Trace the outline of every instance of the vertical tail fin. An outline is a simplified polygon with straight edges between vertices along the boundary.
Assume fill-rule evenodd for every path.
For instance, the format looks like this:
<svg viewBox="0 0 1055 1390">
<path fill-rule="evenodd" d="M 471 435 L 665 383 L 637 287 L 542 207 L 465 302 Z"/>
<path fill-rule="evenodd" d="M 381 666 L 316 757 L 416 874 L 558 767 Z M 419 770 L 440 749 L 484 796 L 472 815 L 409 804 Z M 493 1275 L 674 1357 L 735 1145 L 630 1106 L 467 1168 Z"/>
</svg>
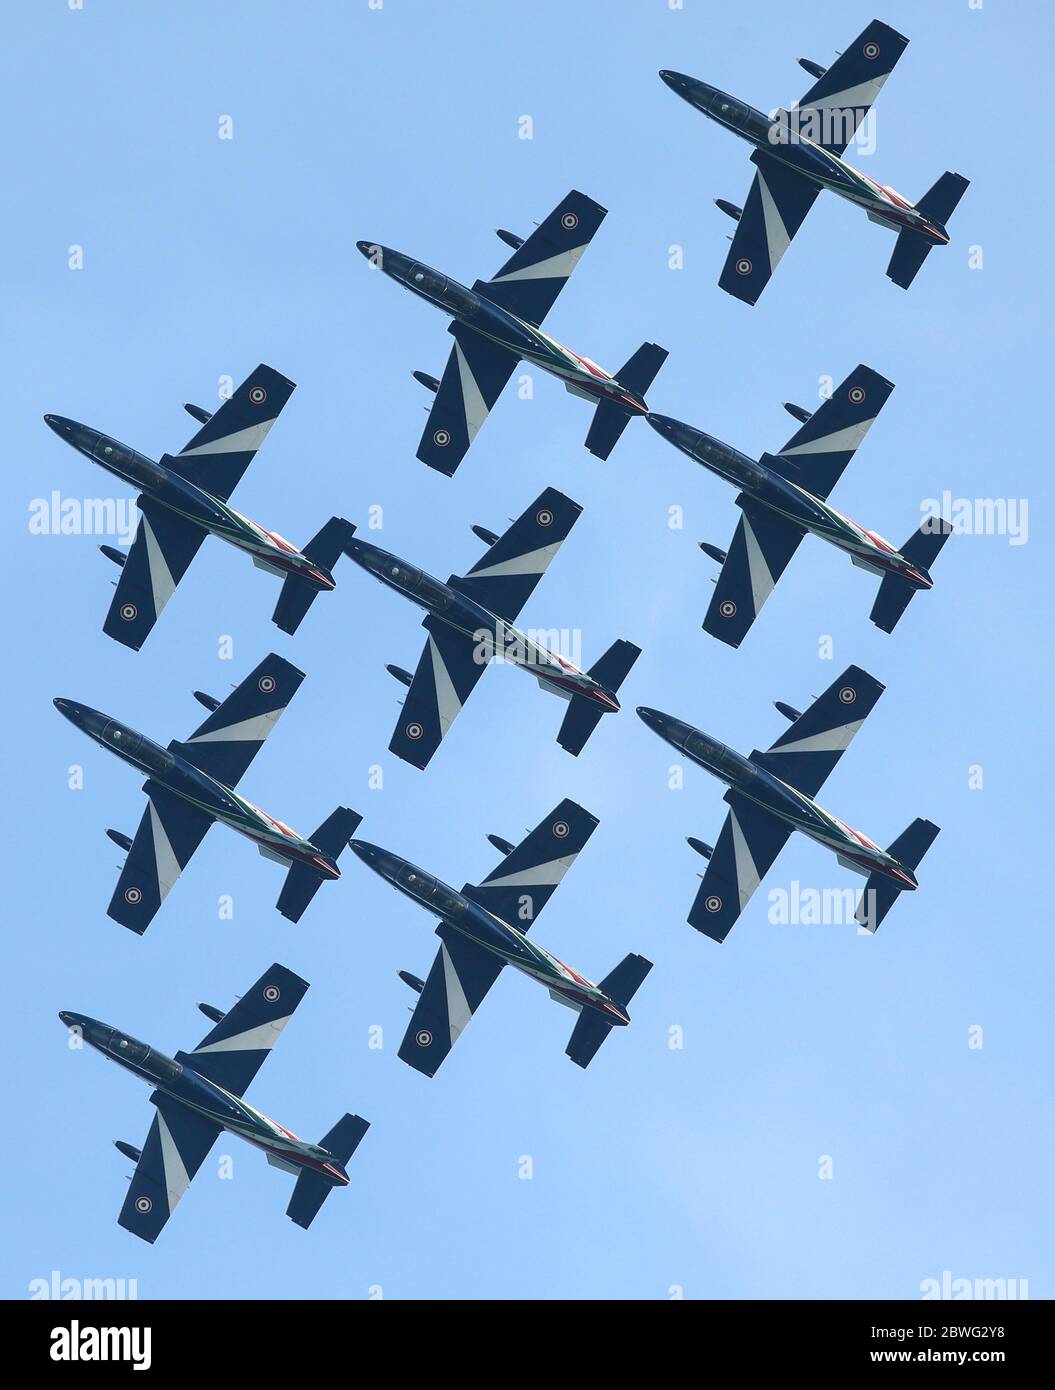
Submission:
<svg viewBox="0 0 1055 1390">
<path fill-rule="evenodd" d="M 606 461 L 633 414 L 610 400 L 602 400 L 597 407 L 585 443 L 588 450 L 598 458 Z M 617 381 L 624 387 L 643 398 L 668 355 L 667 350 L 655 344 L 646 343 L 641 346 L 615 375 Z"/>
<path fill-rule="evenodd" d="M 313 1172 L 302 1171 L 298 1177 L 287 1210 L 287 1215 L 298 1225 L 306 1230 L 310 1225 L 326 1198 L 336 1185 Z M 343 1167 L 349 1160 L 368 1129 L 370 1123 L 358 1116 L 347 1114 L 320 1140 L 320 1147 L 328 1151 Z"/>
<path fill-rule="evenodd" d="M 918 588 L 907 580 L 895 574 L 889 574 L 883 578 L 870 614 L 871 621 L 886 633 L 892 632 Z M 901 553 L 915 565 L 927 573 L 953 530 L 953 526 L 942 517 L 927 517 L 903 547 Z"/>
<path fill-rule="evenodd" d="M 875 932 L 902 891 L 889 877 L 876 873 L 868 876 L 854 919 L 871 933 Z M 917 818 L 888 848 L 888 852 L 905 868 L 915 870 L 939 833 L 939 827 L 924 819 Z"/>
<path fill-rule="evenodd" d="M 580 1067 L 586 1068 L 613 1028 L 600 1013 L 591 1008 L 583 1008 L 573 1029 L 565 1054 Z M 615 1002 L 626 1007 L 652 968 L 652 963 L 639 955 L 629 954 L 598 986 Z"/>
<path fill-rule="evenodd" d="M 301 863 L 294 863 L 289 870 L 277 903 L 277 910 L 290 921 L 297 923 L 327 876 Z M 311 843 L 333 859 L 337 859 L 360 824 L 363 817 L 349 808 L 339 807 L 311 834 Z"/>
<path fill-rule="evenodd" d="M 284 581 L 273 616 L 274 623 L 289 634 L 294 634 L 320 590 L 308 580 L 295 574 L 289 574 Z M 342 518 L 332 517 L 305 547 L 303 553 L 316 564 L 330 571 L 342 552 L 345 540 L 355 533 L 355 526 Z"/>
<path fill-rule="evenodd" d="M 575 757 L 579 754 L 607 709 L 595 701 L 582 696 L 573 696 L 556 737 L 558 744 Z M 608 693 L 615 695 L 642 650 L 631 642 L 620 639 L 610 647 L 587 673 L 602 685 Z"/>
<path fill-rule="evenodd" d="M 886 273 L 896 285 L 908 289 L 934 244 L 917 233 L 906 229 L 899 233 Z M 916 209 L 930 221 L 943 228 L 969 185 L 969 180 L 956 173 L 946 172 L 919 200 Z"/>
</svg>

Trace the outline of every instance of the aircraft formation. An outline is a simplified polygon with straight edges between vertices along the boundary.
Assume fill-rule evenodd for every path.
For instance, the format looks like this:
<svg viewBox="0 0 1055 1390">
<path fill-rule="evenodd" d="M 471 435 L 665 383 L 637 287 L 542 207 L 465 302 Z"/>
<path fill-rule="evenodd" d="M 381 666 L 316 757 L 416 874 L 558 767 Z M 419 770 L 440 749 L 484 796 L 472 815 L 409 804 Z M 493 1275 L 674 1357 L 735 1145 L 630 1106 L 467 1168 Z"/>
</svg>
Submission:
<svg viewBox="0 0 1055 1390">
<path fill-rule="evenodd" d="M 473 525 L 484 552 L 463 572 L 440 580 L 412 561 L 363 539 L 354 523 L 334 513 L 302 548 L 236 510 L 229 501 L 295 390 L 293 381 L 261 363 L 214 412 L 186 405 L 198 428 L 181 450 L 156 459 L 61 414 L 43 417 L 56 436 L 136 492 L 140 518 L 131 549 L 100 548 L 120 570 L 102 632 L 134 652 L 142 648 L 206 537 L 217 535 L 282 582 L 271 621 L 293 636 L 319 594 L 331 592 L 341 557 L 424 612 L 425 645 L 413 672 L 391 663 L 387 669 L 406 691 L 388 750 L 416 769 L 426 770 L 489 663 L 512 665 L 567 702 L 556 743 L 573 756 L 581 755 L 604 716 L 620 714 L 619 694 L 642 649 L 621 635 L 584 671 L 516 624 L 583 510 L 557 487 L 547 487 L 501 532 Z M 106 914 L 138 936 L 145 933 L 214 822 L 238 831 L 286 873 L 276 911 L 298 923 L 322 885 L 340 879 L 343 850 L 438 920 L 439 948 L 426 977 L 398 971 L 416 998 L 398 1057 L 422 1076 L 433 1078 L 507 964 L 577 1014 L 565 1054 L 586 1069 L 610 1033 L 631 1023 L 628 1007 L 653 966 L 633 952 L 596 982 L 560 960 L 534 937 L 534 923 L 599 825 L 590 811 L 565 798 L 519 843 L 487 835 L 502 860 L 480 881 L 457 888 L 394 851 L 358 837 L 361 814 L 339 805 L 307 836 L 256 805 L 237 789 L 306 675 L 272 651 L 222 700 L 194 690 L 207 716 L 189 736 L 164 744 L 120 719 L 66 696 L 53 703 L 73 726 L 142 775 L 147 804 L 134 834 L 105 830 L 126 856 Z M 728 549 L 700 542 L 720 570 L 702 624 L 706 634 L 736 649 L 807 534 L 826 540 L 879 580 L 870 621 L 891 634 L 916 593 L 933 588 L 932 568 L 952 529 L 941 517 L 928 517 L 900 548 L 837 510 L 829 498 L 894 389 L 878 370 L 858 364 L 813 412 L 788 403 L 798 427 L 779 451 L 756 459 L 679 418 L 653 411 L 647 400 L 668 351 L 646 340 L 614 374 L 548 335 L 541 325 L 607 215 L 600 203 L 573 189 L 528 237 L 498 231 L 511 254 L 490 279 L 465 284 L 402 252 L 363 239 L 356 244 L 370 265 L 448 316 L 453 345 L 441 377 L 413 371 L 433 397 L 416 457 L 452 478 L 520 362 L 553 375 L 594 410 L 585 448 L 604 461 L 636 416 L 688 458 L 735 488 L 739 519 Z M 766 751 L 738 752 L 683 718 L 640 704 L 638 719 L 685 758 L 725 784 L 726 816 L 714 845 L 688 837 L 707 864 L 686 919 L 712 942 L 723 943 L 795 830 L 831 851 L 840 865 L 866 878 L 856 921 L 874 933 L 902 894 L 919 888 L 916 872 L 939 827 L 918 817 L 885 848 L 829 811 L 816 799 L 885 688 L 872 674 L 851 664 L 803 711 L 775 702 L 789 724 Z M 73 1034 L 150 1085 L 154 1118 L 143 1146 L 114 1141 L 135 1167 L 118 1220 L 128 1231 L 153 1243 L 222 1130 L 237 1134 L 296 1179 L 287 1215 L 307 1228 L 332 1189 L 349 1185 L 347 1165 L 370 1124 L 348 1113 L 316 1144 L 306 1142 L 244 1101 L 245 1092 L 309 986 L 277 962 L 227 1012 L 199 1003 L 213 1027 L 191 1051 L 168 1055 L 86 1014 L 62 1009 L 60 1019 Z M 897 235 L 887 275 L 907 289 L 933 247 L 948 244 L 947 222 L 968 182 L 948 172 L 915 204 L 848 165 L 843 154 L 908 42 L 876 20 L 828 67 L 800 59 L 815 83 L 797 104 L 771 117 L 695 77 L 664 69 L 660 79 L 689 105 L 750 144 L 756 172 L 744 208 L 717 200 L 737 226 L 718 285 L 748 306 L 755 304 L 819 193 L 828 188 Z"/>
</svg>

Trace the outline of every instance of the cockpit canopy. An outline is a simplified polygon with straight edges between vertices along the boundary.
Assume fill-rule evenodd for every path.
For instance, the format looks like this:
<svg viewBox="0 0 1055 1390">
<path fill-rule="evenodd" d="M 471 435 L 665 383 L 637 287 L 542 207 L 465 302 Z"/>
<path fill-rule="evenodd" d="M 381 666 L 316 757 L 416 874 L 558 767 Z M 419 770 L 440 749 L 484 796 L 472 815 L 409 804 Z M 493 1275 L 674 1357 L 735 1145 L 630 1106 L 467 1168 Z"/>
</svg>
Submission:
<svg viewBox="0 0 1055 1390">
<path fill-rule="evenodd" d="M 156 464 L 120 442 L 101 435 L 95 446 L 93 453 L 97 461 L 144 486 L 157 486 L 164 482 L 166 475 Z"/>
<path fill-rule="evenodd" d="M 422 263 L 414 263 L 408 272 L 406 282 L 409 287 L 428 298 L 443 305 L 452 311 L 465 315 L 474 313 L 477 307 L 477 300 L 462 286 Z"/>
<path fill-rule="evenodd" d="M 175 1080 L 182 1072 L 182 1067 L 172 1059 L 151 1049 L 147 1044 L 113 1029 L 105 1050 L 112 1056 L 129 1065 L 148 1072 L 151 1076 L 161 1080 Z"/>
<path fill-rule="evenodd" d="M 100 735 L 101 741 L 137 763 L 157 772 L 166 771 L 174 765 L 174 757 L 168 750 L 162 749 L 142 734 L 114 720 L 109 720 L 104 726 Z"/>
<path fill-rule="evenodd" d="M 761 112 L 721 91 L 715 90 L 704 102 L 705 109 L 715 118 L 741 132 L 757 139 L 767 139 L 773 122 Z"/>
<path fill-rule="evenodd" d="M 450 916 L 461 912 L 464 906 L 461 897 L 437 879 L 412 865 L 404 864 L 397 872 L 397 883 L 407 891 L 443 915 Z"/>
</svg>

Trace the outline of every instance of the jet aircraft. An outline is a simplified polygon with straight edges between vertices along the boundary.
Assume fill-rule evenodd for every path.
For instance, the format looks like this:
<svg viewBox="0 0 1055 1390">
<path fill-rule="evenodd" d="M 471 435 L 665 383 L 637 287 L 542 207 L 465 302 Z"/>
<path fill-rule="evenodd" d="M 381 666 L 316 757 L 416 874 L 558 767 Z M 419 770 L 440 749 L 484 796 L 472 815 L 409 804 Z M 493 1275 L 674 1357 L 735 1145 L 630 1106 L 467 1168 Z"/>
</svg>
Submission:
<svg viewBox="0 0 1055 1390">
<path fill-rule="evenodd" d="M 648 421 L 655 431 L 701 465 L 740 489 L 736 501 L 742 513 L 728 553 L 706 542 L 700 548 L 723 566 L 702 627 L 729 646 L 739 646 L 805 535 L 810 532 L 847 553 L 853 564 L 881 577 L 880 587 L 870 614 L 873 624 L 891 633 L 915 593 L 933 587 L 930 568 L 952 530 L 950 524 L 938 516 L 928 516 L 900 550 L 876 532 L 861 526 L 832 507 L 826 500 L 894 388 L 892 383 L 860 364 L 814 413 L 789 403 L 784 406 L 802 424 L 776 456 L 765 453 L 758 462 L 714 437 L 670 417 L 649 413 Z"/>
<path fill-rule="evenodd" d="M 58 1016 L 81 1045 L 85 1042 L 154 1088 L 149 1099 L 157 1110 L 142 1150 L 120 1139 L 114 1146 L 136 1165 L 118 1220 L 120 1225 L 150 1244 L 155 1241 L 221 1132 L 228 1131 L 264 1151 L 270 1165 L 297 1176 L 286 1214 L 306 1230 L 331 1191 L 350 1182 L 345 1167 L 370 1125 L 359 1116 L 346 1114 L 316 1145 L 303 1140 L 243 1100 L 244 1094 L 305 994 L 309 984 L 277 962 L 226 1013 L 206 1003 L 197 1007 L 214 1025 L 190 1053 L 178 1051 L 173 1058 L 103 1022 L 77 1012 L 61 1011 Z"/>
<path fill-rule="evenodd" d="M 803 714 L 780 701 L 776 707 L 792 724 L 767 752 L 753 751 L 747 758 L 684 721 L 647 706 L 636 711 L 646 725 L 686 757 L 729 786 L 724 798 L 730 808 L 715 847 L 690 839 L 691 846 L 710 861 L 687 920 L 695 929 L 722 943 L 794 830 L 798 830 L 836 854 L 839 864 L 867 878 L 855 920 L 874 933 L 900 894 L 919 886 L 914 872 L 940 830 L 934 823 L 917 818 L 886 850 L 824 809 L 814 799 L 886 687 L 859 667 L 850 665 Z"/>
<path fill-rule="evenodd" d="M 659 76 L 682 100 L 755 147 L 750 157 L 757 170 L 744 208 L 718 198 L 717 207 L 738 223 L 719 283 L 728 294 L 754 305 L 821 190 L 828 189 L 864 209 L 870 220 L 898 233 L 886 274 L 900 287 L 909 287 L 931 249 L 950 242 L 946 224 L 970 182 L 960 174 L 946 171 L 914 206 L 907 198 L 851 166 L 841 157 L 909 41 L 883 22 L 873 20 L 828 69 L 805 58 L 798 62 L 816 80 L 798 104 L 771 117 L 705 82 L 675 71 L 661 70 Z"/>
<path fill-rule="evenodd" d="M 632 416 L 648 412 L 644 397 L 668 353 L 651 342 L 643 345 L 614 375 L 560 343 L 540 327 L 606 214 L 606 209 L 574 189 L 527 239 L 501 229 L 497 234 L 514 252 L 490 281 L 477 280 L 470 288 L 403 253 L 372 242 L 358 241 L 357 246 L 369 263 L 452 317 L 449 330 L 455 341 L 441 380 L 417 371 L 414 378 L 436 394 L 416 456 L 430 467 L 452 477 L 520 360 L 562 379 L 568 391 L 597 406 L 586 442 L 587 450 L 606 460 Z"/>
<path fill-rule="evenodd" d="M 528 938 L 528 932 L 599 823 L 595 817 L 570 800 L 564 800 L 517 846 L 492 835 L 488 837 L 504 858 L 480 885 L 466 884 L 460 892 L 406 860 L 369 842 L 353 840 L 350 847 L 367 866 L 440 920 L 436 932 L 442 943 L 426 981 L 402 971 L 399 977 L 420 995 L 398 1054 L 403 1061 L 423 1074 L 433 1076 L 507 963 L 546 987 L 553 999 L 579 1012 L 565 1054 L 585 1069 L 613 1028 L 629 1024 L 627 1005 L 651 969 L 651 962 L 636 954 L 630 954 L 597 985 Z"/>
<path fill-rule="evenodd" d="M 121 571 L 103 630 L 113 639 L 138 652 L 208 534 L 215 535 L 251 556 L 254 565 L 284 579 L 273 620 L 286 632 L 294 633 L 317 594 L 335 588 L 331 568 L 340 554 L 347 523 L 335 516 L 301 550 L 277 533 L 257 524 L 228 505 L 231 495 L 293 391 L 295 384 L 262 363 L 214 414 L 191 404 L 184 408 L 202 426 L 177 455 L 163 454 L 158 462 L 81 423 L 58 415 L 46 414 L 44 420 L 60 438 L 113 475 L 139 489 L 140 523 L 128 555 L 107 544 L 99 548 Z"/>
<path fill-rule="evenodd" d="M 586 673 L 513 624 L 580 514 L 581 506 L 554 489 L 548 487 L 501 536 L 478 526 L 472 529 L 490 548 L 465 576 L 452 575 L 445 583 L 373 544 L 354 537 L 345 541 L 345 553 L 374 577 L 426 610 L 427 641 L 414 675 L 391 664 L 387 670 L 408 688 L 401 718 L 389 747 L 398 757 L 421 769 L 426 767 L 493 656 L 529 672 L 542 688 L 570 702 L 557 736 L 560 746 L 577 756 L 603 715 L 621 709 L 616 693 L 641 651 L 629 641 L 616 641 Z"/>
<path fill-rule="evenodd" d="M 222 701 L 198 691 L 194 697 L 211 713 L 186 741 L 172 741 L 166 749 L 142 733 L 97 710 L 61 697 L 54 700 L 55 707 L 82 732 L 145 775 L 148 803 L 134 838 L 112 829 L 106 835 L 128 854 L 107 912 L 112 919 L 141 936 L 213 823 L 219 821 L 254 841 L 261 854 L 289 869 L 276 907 L 281 914 L 296 923 L 323 882 L 340 878 L 337 859 L 362 820 L 355 811 L 340 806 L 307 839 L 234 790 L 303 680 L 305 674 L 272 652 Z"/>
</svg>

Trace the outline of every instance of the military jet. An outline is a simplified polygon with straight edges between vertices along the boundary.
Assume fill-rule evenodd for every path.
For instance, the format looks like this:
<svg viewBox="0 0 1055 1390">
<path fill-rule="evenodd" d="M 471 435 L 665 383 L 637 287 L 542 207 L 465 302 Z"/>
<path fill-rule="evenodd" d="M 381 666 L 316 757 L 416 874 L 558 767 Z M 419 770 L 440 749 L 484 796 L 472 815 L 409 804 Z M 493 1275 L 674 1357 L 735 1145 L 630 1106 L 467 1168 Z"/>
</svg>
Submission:
<svg viewBox="0 0 1055 1390">
<path fill-rule="evenodd" d="M 168 1056 L 116 1028 L 80 1013 L 61 1011 L 59 1017 L 79 1046 L 86 1043 L 154 1088 L 149 1099 L 157 1109 L 143 1149 L 119 1140 L 114 1146 L 136 1165 L 118 1220 L 120 1225 L 150 1244 L 155 1241 L 220 1134 L 226 1130 L 264 1151 L 270 1165 L 297 1176 L 287 1215 L 306 1230 L 332 1190 L 350 1183 L 345 1167 L 370 1125 L 359 1116 L 346 1114 L 316 1145 L 303 1140 L 247 1103 L 242 1097 L 308 989 L 308 983 L 277 962 L 226 1013 L 206 1003 L 197 1007 L 214 1025 L 193 1050 Z"/>
<path fill-rule="evenodd" d="M 667 350 L 646 342 L 614 375 L 550 337 L 540 327 L 606 214 L 606 210 L 584 194 L 572 190 L 527 239 L 501 229 L 497 234 L 514 252 L 489 282 L 478 280 L 469 288 L 407 255 L 370 241 L 358 241 L 357 246 L 369 263 L 452 317 L 449 330 L 455 341 L 441 380 L 417 371 L 414 378 L 436 395 L 416 456 L 430 467 L 452 477 L 521 359 L 562 379 L 568 391 L 597 406 L 586 441 L 587 450 L 606 460 L 630 419 L 648 411 L 644 396 L 666 358 Z"/>
<path fill-rule="evenodd" d="M 445 583 L 377 546 L 354 537 L 345 541 L 345 554 L 380 581 L 426 610 L 427 641 L 414 675 L 394 665 L 387 670 L 408 688 L 401 718 L 388 748 L 400 758 L 424 770 L 493 657 L 524 670 L 537 680 L 541 688 L 570 701 L 558 734 L 558 744 L 576 757 L 604 714 L 620 710 L 616 693 L 641 651 L 629 641 L 616 641 L 586 673 L 513 624 L 580 514 L 581 506 L 554 489 L 548 487 L 501 536 L 476 525 L 472 531 L 490 547 L 464 577 L 452 575 Z"/>
<path fill-rule="evenodd" d="M 828 189 L 864 209 L 870 220 L 898 233 L 886 274 L 900 287 L 908 288 L 932 248 L 949 244 L 947 222 L 970 182 L 960 174 L 945 172 L 914 206 L 907 198 L 849 165 L 841 157 L 909 41 L 883 22 L 873 21 L 828 69 L 805 58 L 798 62 L 816 80 L 798 104 L 771 117 L 714 87 L 680 72 L 661 70 L 659 76 L 681 99 L 755 147 L 750 157 L 757 170 L 744 209 L 719 198 L 716 206 L 738 223 L 718 285 L 745 303 L 754 305 L 821 190 Z"/>
<path fill-rule="evenodd" d="M 688 456 L 739 489 L 736 501 L 742 513 L 728 553 L 709 543 L 700 543 L 704 552 L 723 566 L 702 627 L 729 646 L 739 646 L 805 535 L 810 532 L 847 553 L 853 564 L 880 577 L 881 585 L 869 616 L 882 631 L 891 632 L 915 593 L 933 587 L 930 569 L 953 527 L 941 517 L 929 516 L 900 549 L 876 532 L 858 525 L 826 501 L 894 387 L 871 368 L 860 364 L 814 413 L 788 402 L 784 407 L 802 424 L 776 456 L 765 453 L 758 462 L 716 438 L 670 417 L 649 413 L 649 425 Z"/>
<path fill-rule="evenodd" d="M 164 454 L 158 462 L 85 425 L 59 415 L 44 415 L 45 422 L 60 438 L 113 475 L 139 489 L 140 523 L 128 555 L 107 544 L 99 548 L 122 571 L 102 630 L 126 647 L 139 651 L 207 535 L 215 535 L 251 556 L 254 565 L 284 579 L 273 620 L 285 631 L 293 634 L 317 595 L 335 588 L 331 568 L 339 556 L 347 523 L 335 516 L 301 549 L 232 508 L 228 500 L 293 391 L 295 384 L 262 363 L 214 414 L 192 404 L 184 408 L 202 426 L 176 456 Z"/>
<path fill-rule="evenodd" d="M 426 981 L 402 971 L 399 977 L 420 995 L 398 1056 L 418 1072 L 433 1076 L 507 963 L 545 986 L 554 1000 L 580 1013 L 565 1052 L 573 1062 L 585 1069 L 613 1028 L 630 1023 L 626 1007 L 652 967 L 649 960 L 630 954 L 597 985 L 532 941 L 526 935 L 599 823 L 595 817 L 570 800 L 564 800 L 518 846 L 493 835 L 488 838 L 504 857 L 480 885 L 466 884 L 460 893 L 403 858 L 368 842 L 353 839 L 350 847 L 366 865 L 441 921 L 436 931 L 442 943 Z"/>
<path fill-rule="evenodd" d="M 340 806 L 307 839 L 234 790 L 302 682 L 305 674 L 272 652 L 222 702 L 200 691 L 194 697 L 211 713 L 186 741 L 173 741 L 166 748 L 127 725 L 93 708 L 58 697 L 54 706 L 81 731 L 145 775 L 148 804 L 133 839 L 111 828 L 106 835 L 128 854 L 108 909 L 108 916 L 141 936 L 213 823 L 219 821 L 254 841 L 261 854 L 289 869 L 277 905 L 279 913 L 296 923 L 323 882 L 340 878 L 337 859 L 362 820 L 356 812 Z"/>
<path fill-rule="evenodd" d="M 917 819 L 885 849 L 823 808 L 814 799 L 886 687 L 856 665 L 848 667 L 803 714 L 780 701 L 776 707 L 792 724 L 767 752 L 753 751 L 747 758 L 680 719 L 648 707 L 638 707 L 637 714 L 650 729 L 729 788 L 724 797 L 730 808 L 715 847 L 691 838 L 690 845 L 710 861 L 687 921 L 709 938 L 722 943 L 794 830 L 833 851 L 841 865 L 867 878 L 855 920 L 874 933 L 900 894 L 919 886 L 914 872 L 940 830 L 928 820 Z"/>
</svg>

